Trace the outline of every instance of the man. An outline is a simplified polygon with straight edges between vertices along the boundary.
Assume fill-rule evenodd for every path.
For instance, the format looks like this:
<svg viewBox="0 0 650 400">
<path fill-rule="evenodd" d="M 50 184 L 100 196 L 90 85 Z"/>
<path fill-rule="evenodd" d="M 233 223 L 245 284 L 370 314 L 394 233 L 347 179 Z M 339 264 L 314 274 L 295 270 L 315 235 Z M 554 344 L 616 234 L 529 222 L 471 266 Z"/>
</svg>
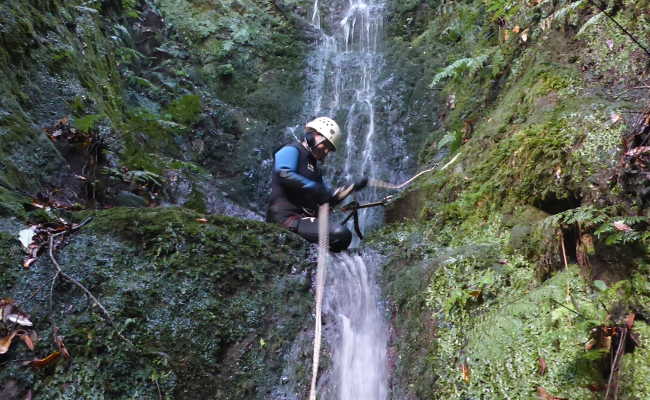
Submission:
<svg viewBox="0 0 650 400">
<path fill-rule="evenodd" d="M 319 117 L 306 124 L 304 137 L 301 142 L 284 146 L 275 153 L 271 198 L 267 214 L 267 221 L 277 223 L 295 232 L 310 242 L 318 243 L 318 223 L 317 218 L 318 206 L 325 203 L 335 206 L 355 190 L 359 190 L 366 186 L 367 179 L 332 192 L 324 185 L 318 163 L 323 161 L 329 153 L 336 151 L 336 146 L 342 135 L 338 124 L 332 119 L 325 117 Z M 352 232 L 341 224 L 331 223 L 329 230 L 330 249 L 335 252 L 347 249 L 351 242 Z"/>
</svg>

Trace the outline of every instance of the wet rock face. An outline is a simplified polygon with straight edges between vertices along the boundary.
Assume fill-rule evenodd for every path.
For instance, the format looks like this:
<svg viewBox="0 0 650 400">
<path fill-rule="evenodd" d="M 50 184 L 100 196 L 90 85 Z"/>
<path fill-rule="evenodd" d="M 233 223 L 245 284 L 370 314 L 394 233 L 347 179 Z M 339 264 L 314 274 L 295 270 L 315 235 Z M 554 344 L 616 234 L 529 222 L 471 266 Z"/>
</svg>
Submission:
<svg viewBox="0 0 650 400">
<path fill-rule="evenodd" d="M 23 396 L 30 388 L 38 398 L 89 398 L 100 395 L 106 398 L 157 398 L 159 393 L 177 399 L 215 398 L 230 399 L 263 399 L 277 385 L 282 384 L 283 357 L 309 317 L 311 303 L 309 271 L 313 266 L 305 262 L 308 249 L 300 238 L 270 225 L 224 217 L 210 217 L 206 223 L 195 221 L 202 215 L 176 208 L 145 210 L 118 208 L 96 214 L 92 223 L 66 239 L 67 245 L 55 255 L 62 268 L 89 289 L 109 311 L 115 325 L 108 324 L 79 288 L 64 280 L 57 281 L 52 291 L 53 313 L 49 314 L 50 286 L 55 268 L 45 254 L 28 270 L 20 271 L 21 256 L 18 241 L 1 232 L 0 241 L 4 256 L 0 262 L 12 273 L 2 275 L 0 285 L 29 313 L 41 340 L 33 352 L 21 345 L 14 345 L 4 360 L 43 358 L 56 348 L 51 339 L 50 314 L 73 358 L 42 369 L 28 369 L 15 362 L 0 371 L 0 382 L 15 382 L 11 392 Z M 292 361 L 297 364 L 309 364 L 302 355 Z M 48 289 L 38 290 L 46 283 Z"/>
</svg>

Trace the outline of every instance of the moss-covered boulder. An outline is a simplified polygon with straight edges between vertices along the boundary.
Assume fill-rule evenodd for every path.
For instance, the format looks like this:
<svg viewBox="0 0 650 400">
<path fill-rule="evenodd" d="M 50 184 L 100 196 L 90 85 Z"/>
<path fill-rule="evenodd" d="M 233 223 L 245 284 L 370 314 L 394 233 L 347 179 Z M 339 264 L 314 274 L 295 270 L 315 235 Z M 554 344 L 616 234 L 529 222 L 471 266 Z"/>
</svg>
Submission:
<svg viewBox="0 0 650 400">
<path fill-rule="evenodd" d="M 273 388 L 288 383 L 281 375 L 285 362 L 284 357 L 310 316 L 310 265 L 307 261 L 307 248 L 300 238 L 268 224 L 219 216 L 208 217 L 183 209 L 144 209 L 117 208 L 95 213 L 91 223 L 66 236 L 62 247 L 54 254 L 63 271 L 76 279 L 97 298 L 110 314 L 113 323 L 107 321 L 97 305 L 78 287 L 60 276 L 53 284 L 56 269 L 46 253 L 28 270 L 22 268 L 19 242 L 6 233 L 0 236 L 3 252 L 3 296 L 13 297 L 23 310 L 29 313 L 40 339 L 34 352 L 17 343 L 2 358 L 5 363 L 0 382 L 13 382 L 22 396 L 30 389 L 38 398 L 160 398 L 188 399 L 205 398 L 236 399 L 266 398 Z M 19 360 L 45 357 L 57 348 L 52 339 L 52 323 L 57 327 L 72 357 L 40 369 L 21 366 Z M 291 362 L 308 365 L 305 355 L 301 354 Z"/>
</svg>

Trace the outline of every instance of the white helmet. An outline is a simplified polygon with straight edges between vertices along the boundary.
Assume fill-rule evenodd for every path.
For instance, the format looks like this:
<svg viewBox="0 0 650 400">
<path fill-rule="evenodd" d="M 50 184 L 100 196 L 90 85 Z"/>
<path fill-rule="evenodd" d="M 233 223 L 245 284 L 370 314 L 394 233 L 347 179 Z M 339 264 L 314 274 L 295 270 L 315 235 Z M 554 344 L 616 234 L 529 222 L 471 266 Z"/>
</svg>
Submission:
<svg viewBox="0 0 650 400">
<path fill-rule="evenodd" d="M 311 121 L 306 124 L 305 128 L 310 128 L 314 130 L 318 133 L 326 138 L 330 143 L 335 151 L 338 142 L 342 136 L 341 131 L 338 124 L 332 119 L 327 117 L 319 117 Z"/>
</svg>

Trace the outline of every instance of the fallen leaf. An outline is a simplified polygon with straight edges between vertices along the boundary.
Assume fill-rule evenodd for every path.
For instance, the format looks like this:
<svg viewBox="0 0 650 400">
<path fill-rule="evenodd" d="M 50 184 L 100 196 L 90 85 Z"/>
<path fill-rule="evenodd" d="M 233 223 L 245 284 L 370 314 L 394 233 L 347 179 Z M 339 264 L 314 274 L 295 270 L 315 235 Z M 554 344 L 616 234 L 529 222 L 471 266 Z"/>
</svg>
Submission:
<svg viewBox="0 0 650 400">
<path fill-rule="evenodd" d="M 597 340 L 593 338 L 592 338 L 585 344 L 584 349 L 587 351 L 591 350 L 596 346 L 597 342 Z"/>
<path fill-rule="evenodd" d="M 463 363 L 460 368 L 461 368 L 462 379 L 467 383 L 471 380 L 470 379 L 471 374 L 469 366 L 467 364 Z"/>
<path fill-rule="evenodd" d="M 554 396 L 549 393 L 541 386 L 537 388 L 538 397 L 543 400 L 567 400 L 567 399 Z"/>
<path fill-rule="evenodd" d="M 208 220 L 205 218 L 197 218 L 196 221 L 200 223 L 208 223 Z"/>
<path fill-rule="evenodd" d="M 632 329 L 634 324 L 635 318 L 635 313 L 631 313 L 627 315 L 625 320 L 625 324 L 628 329 Z"/>
<path fill-rule="evenodd" d="M 641 154 L 648 152 L 650 152 L 650 146 L 641 146 L 633 149 L 629 151 L 624 155 L 630 157 L 635 157 Z"/>
<path fill-rule="evenodd" d="M 530 30 L 526 29 L 520 35 L 521 40 L 525 43 L 528 39 L 528 35 L 529 31 Z"/>
<path fill-rule="evenodd" d="M 24 364 L 37 368 L 41 368 L 46 366 L 57 360 L 60 356 L 62 354 L 58 351 L 55 351 L 46 357 L 41 359 L 36 359 L 29 361 Z"/>
<path fill-rule="evenodd" d="M 27 315 L 23 313 L 18 311 L 18 312 L 10 314 L 6 316 L 6 320 L 23 326 L 33 326 L 33 323 L 29 320 Z"/>
<path fill-rule="evenodd" d="M 538 360 L 539 366 L 538 371 L 539 375 L 545 375 L 545 374 L 547 370 L 547 365 L 545 360 L 543 357 L 539 357 Z"/>
<path fill-rule="evenodd" d="M 476 298 L 480 297 L 480 296 L 482 292 L 480 289 L 475 289 L 477 290 L 468 290 L 468 294 L 473 297 Z"/>
<path fill-rule="evenodd" d="M 632 228 L 626 224 L 625 225 L 624 221 L 620 220 L 621 221 L 615 221 L 613 224 L 616 229 L 620 231 L 624 231 L 627 232 L 632 230 Z"/>
<path fill-rule="evenodd" d="M 23 331 L 18 331 L 17 335 L 25 344 L 29 349 L 33 351 L 35 349 L 34 340 L 32 339 L 31 332 Z"/>
<path fill-rule="evenodd" d="M 513 33 L 519 33 L 521 30 L 520 26 L 518 25 L 516 25 L 512 30 Z"/>
<path fill-rule="evenodd" d="M 39 258 L 37 257 L 29 257 L 25 259 L 23 263 L 23 267 L 26 269 L 29 269 L 31 265 L 32 264 Z"/>
<path fill-rule="evenodd" d="M 59 331 L 58 327 L 54 327 L 53 331 L 54 341 L 62 355 L 66 358 L 70 358 L 71 357 L 69 352 L 66 347 L 63 341 L 64 337 L 60 335 L 58 335 L 58 331 Z"/>
<path fill-rule="evenodd" d="M 19 240 L 23 246 L 26 251 L 32 243 L 33 241 L 33 237 L 35 236 L 38 225 L 33 225 L 28 228 L 24 229 L 19 232 Z"/>
<path fill-rule="evenodd" d="M 0 354 L 4 354 L 8 351 L 11 346 L 13 339 L 16 335 L 16 331 L 13 331 L 8 335 L 0 339 Z"/>
</svg>

